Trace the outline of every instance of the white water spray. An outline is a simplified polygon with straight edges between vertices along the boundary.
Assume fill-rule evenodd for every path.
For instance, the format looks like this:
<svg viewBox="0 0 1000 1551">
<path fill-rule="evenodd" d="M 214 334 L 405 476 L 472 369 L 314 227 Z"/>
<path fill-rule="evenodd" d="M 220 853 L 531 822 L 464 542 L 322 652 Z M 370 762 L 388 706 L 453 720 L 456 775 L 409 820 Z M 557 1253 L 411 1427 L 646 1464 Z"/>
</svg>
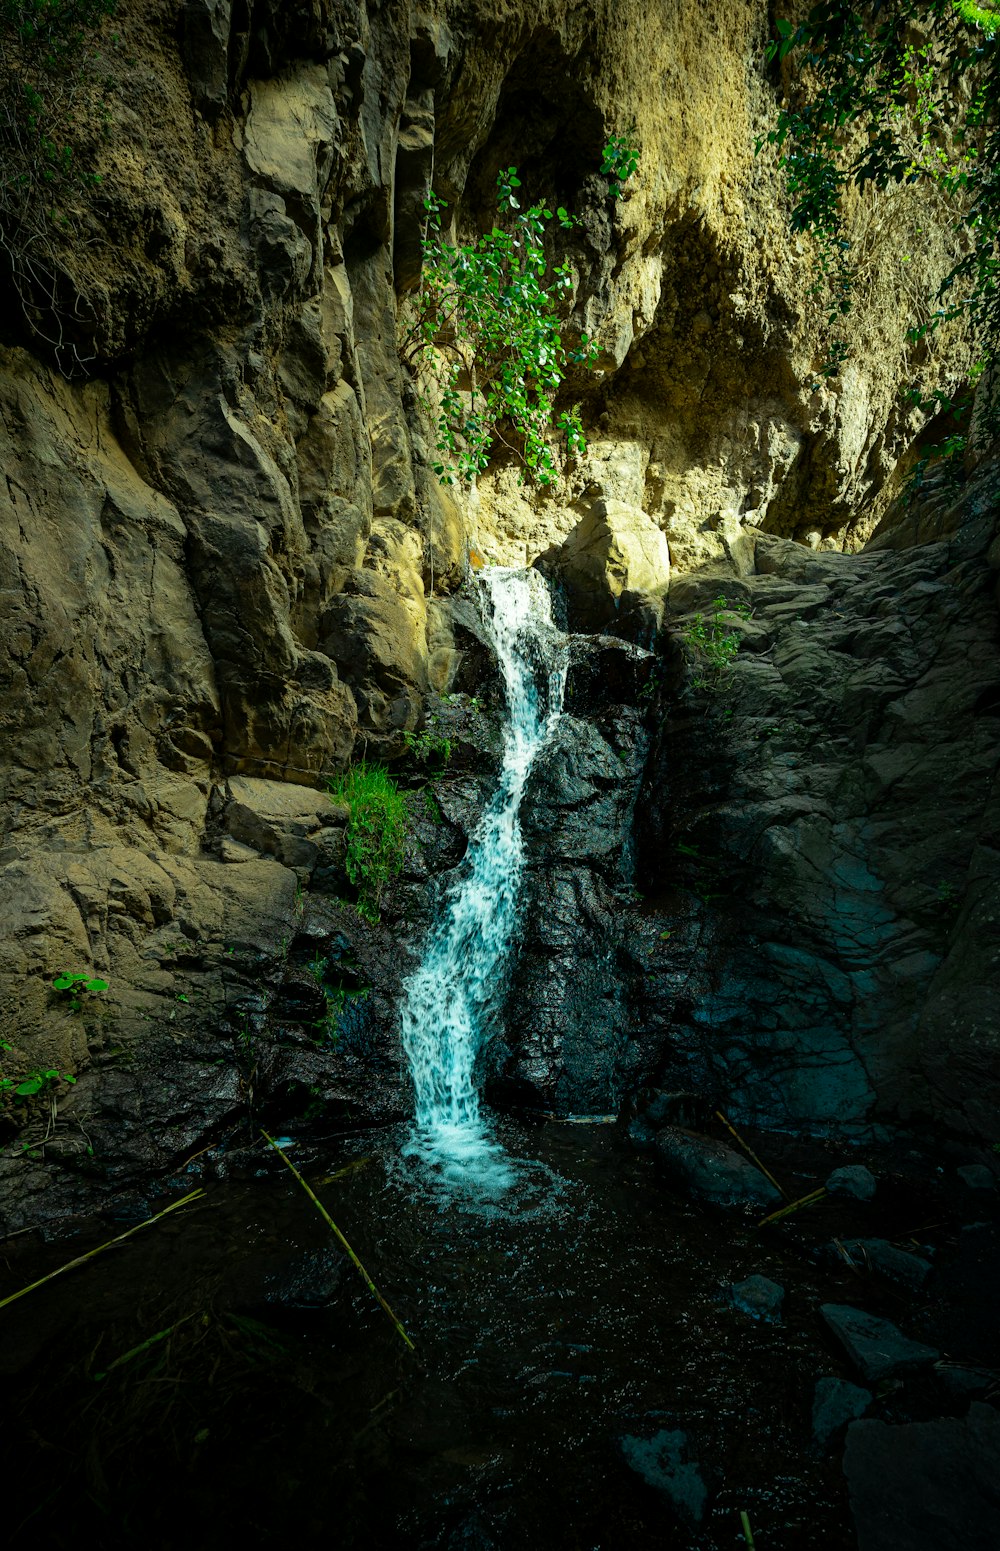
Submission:
<svg viewBox="0 0 1000 1551">
<path fill-rule="evenodd" d="M 529 772 L 561 713 L 566 672 L 565 642 L 552 625 L 549 593 L 538 572 L 491 568 L 481 574 L 487 618 L 504 681 L 508 706 L 502 767 L 498 787 L 470 840 L 457 882 L 450 889 L 420 965 L 405 984 L 402 1011 L 403 1044 L 412 1070 L 416 1096 L 415 1128 L 407 1150 L 454 1182 L 471 1181 L 491 1194 L 504 1190 L 511 1180 L 501 1147 L 490 1139 L 481 1115 L 476 1068 L 516 923 L 523 854 L 520 808 Z"/>
</svg>

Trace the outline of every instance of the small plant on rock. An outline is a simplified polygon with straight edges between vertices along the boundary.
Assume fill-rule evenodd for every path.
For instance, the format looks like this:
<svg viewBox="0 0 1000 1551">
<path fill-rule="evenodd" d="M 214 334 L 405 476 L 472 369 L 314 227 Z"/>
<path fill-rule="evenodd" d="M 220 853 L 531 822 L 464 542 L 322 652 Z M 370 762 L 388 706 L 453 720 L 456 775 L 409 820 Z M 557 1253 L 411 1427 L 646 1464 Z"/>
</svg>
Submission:
<svg viewBox="0 0 1000 1551">
<path fill-rule="evenodd" d="M 693 682 L 696 689 L 715 687 L 729 671 L 741 645 L 741 635 L 729 626 L 726 616 L 736 616 L 742 619 L 749 619 L 752 610 L 744 606 L 731 607 L 723 594 L 713 600 L 711 616 L 696 614 L 692 623 L 685 631 L 683 639 L 696 657 L 707 665 L 711 672 L 711 678 L 700 677 Z"/>
<path fill-rule="evenodd" d="M 407 813 L 404 797 L 384 766 L 362 761 L 335 778 L 328 784 L 331 795 L 349 807 L 345 868 L 350 881 L 358 891 L 357 909 L 372 922 L 378 922 L 382 896 L 389 881 L 401 871 L 404 857 Z"/>
<path fill-rule="evenodd" d="M 633 139 L 634 129 L 630 128 L 624 135 L 611 137 L 603 149 L 601 172 L 609 180 L 609 192 L 613 198 L 619 199 L 623 197 L 625 183 L 632 177 L 638 167 L 640 152 Z"/>
<path fill-rule="evenodd" d="M 81 1010 L 89 996 L 109 990 L 109 982 L 101 978 L 81 972 L 73 973 L 63 971 L 51 981 L 52 987 L 59 995 L 67 1000 L 70 1011 L 75 1013 Z"/>
<path fill-rule="evenodd" d="M 71 1074 L 61 1072 L 56 1068 L 36 1068 L 20 1077 L 0 1078 L 0 1094 L 7 1095 L 12 1094 L 16 1102 L 21 1102 L 46 1092 L 60 1080 L 75 1085 L 76 1077 Z"/>
<path fill-rule="evenodd" d="M 419 732 L 407 731 L 403 734 L 407 749 L 417 761 L 425 765 L 436 765 L 440 767 L 447 765 L 451 758 L 452 748 L 451 740 L 445 735 L 437 733 L 430 728 Z"/>
</svg>

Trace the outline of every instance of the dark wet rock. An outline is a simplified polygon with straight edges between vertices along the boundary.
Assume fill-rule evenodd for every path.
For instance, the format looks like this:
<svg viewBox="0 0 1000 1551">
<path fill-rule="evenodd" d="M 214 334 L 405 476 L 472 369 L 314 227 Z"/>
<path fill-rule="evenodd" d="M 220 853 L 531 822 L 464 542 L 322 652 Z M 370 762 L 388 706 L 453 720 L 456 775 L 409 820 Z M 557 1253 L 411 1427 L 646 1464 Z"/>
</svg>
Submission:
<svg viewBox="0 0 1000 1551">
<path fill-rule="evenodd" d="M 958 1397 L 970 1397 L 984 1394 L 1000 1385 L 1000 1374 L 993 1370 L 940 1362 L 935 1365 L 936 1374 L 948 1392 Z"/>
<path fill-rule="evenodd" d="M 964 1185 L 970 1189 L 980 1191 L 996 1191 L 996 1180 L 992 1170 L 985 1164 L 968 1164 L 957 1168 L 955 1172 Z"/>
<path fill-rule="evenodd" d="M 641 712 L 633 706 L 622 705 L 585 716 L 566 711 L 531 775 L 522 813 L 525 855 L 523 934 L 520 955 L 512 968 L 505 1029 L 488 1050 L 488 1090 L 494 1102 L 572 1113 L 616 1113 L 629 1094 L 649 1081 L 660 1054 L 659 1039 L 636 1031 L 629 992 L 636 973 L 634 913 L 639 909 L 630 880 L 630 835 L 647 743 Z M 629 648 L 607 646 L 607 650 L 632 662 Z"/>
<path fill-rule="evenodd" d="M 652 653 L 611 636 L 571 636 L 565 695 L 566 708 L 578 716 L 618 710 L 622 705 L 635 706 L 648 696 L 656 660 Z"/>
<path fill-rule="evenodd" d="M 877 1188 L 875 1178 L 867 1168 L 862 1165 L 850 1165 L 838 1168 L 831 1173 L 826 1182 L 826 1188 L 830 1194 L 847 1196 L 860 1201 L 870 1201 L 874 1196 Z"/>
<path fill-rule="evenodd" d="M 699 1200 L 722 1207 L 767 1207 L 781 1201 L 780 1194 L 774 1185 L 749 1161 L 722 1142 L 675 1127 L 664 1127 L 657 1133 L 654 1146 L 657 1156 L 674 1182 L 681 1185 Z"/>
<path fill-rule="evenodd" d="M 857 1268 L 870 1271 L 913 1289 L 920 1288 L 932 1269 L 929 1261 L 908 1251 L 902 1250 L 883 1239 L 867 1239 L 853 1238 L 839 1241 L 840 1246 Z M 840 1248 L 832 1246 L 833 1254 L 840 1258 Z"/>
<path fill-rule="evenodd" d="M 630 1122 L 628 1130 L 629 1139 L 635 1147 L 642 1151 L 651 1152 L 655 1147 L 656 1132 L 653 1126 L 643 1117 L 636 1117 Z"/>
<path fill-rule="evenodd" d="M 331 1247 L 305 1252 L 266 1279 L 264 1290 L 264 1303 L 294 1309 L 317 1309 L 327 1307 L 334 1302 L 342 1284 L 347 1262 L 344 1255 Z"/>
<path fill-rule="evenodd" d="M 678 638 L 719 592 L 754 609 L 753 622 L 772 638 L 767 652 L 741 647 L 723 693 L 692 688 L 697 668 L 687 671 L 685 695 L 664 703 L 638 818 L 639 889 L 661 903 L 670 938 L 635 1020 L 664 1032 L 663 1086 L 699 1086 L 729 1096 L 736 1121 L 782 1126 L 801 1124 L 865 1138 L 873 1125 L 938 1118 L 958 1134 L 993 1139 L 998 1101 L 1000 986 L 995 967 L 1000 867 L 988 837 L 995 831 L 996 685 L 1000 677 L 994 584 L 999 548 L 987 556 L 996 503 L 969 495 L 951 526 L 916 546 L 899 531 L 857 555 L 823 554 L 768 536 L 758 537 L 741 578 L 677 577 L 667 600 Z M 694 913 L 696 930 L 682 925 L 682 910 Z"/>
<path fill-rule="evenodd" d="M 817 1444 L 823 1448 L 847 1424 L 861 1417 L 873 1401 L 871 1392 L 843 1379 L 835 1377 L 826 1377 L 818 1380 L 815 1389 L 812 1413 L 813 1434 Z"/>
<path fill-rule="evenodd" d="M 852 1361 L 865 1378 L 874 1382 L 901 1372 L 925 1366 L 939 1357 L 939 1351 L 929 1346 L 912 1340 L 902 1334 L 891 1322 L 847 1305 L 824 1304 L 819 1312 Z"/>
<path fill-rule="evenodd" d="M 626 1464 L 649 1485 L 666 1497 L 680 1521 L 692 1528 L 700 1524 L 704 1517 L 708 1493 L 701 1471 L 697 1463 L 689 1459 L 690 1441 L 685 1431 L 663 1429 L 649 1438 L 627 1435 L 619 1439 L 619 1447 Z"/>
<path fill-rule="evenodd" d="M 763 1275 L 755 1274 L 727 1289 L 727 1298 L 737 1309 L 755 1319 L 767 1322 L 776 1322 L 780 1320 L 785 1291 L 783 1287 Z"/>
<path fill-rule="evenodd" d="M 693 1129 L 707 1125 L 712 1117 L 712 1105 L 705 1095 L 694 1092 L 654 1090 L 641 1107 L 641 1119 L 654 1128 L 670 1125 Z"/>
<path fill-rule="evenodd" d="M 972 1403 L 965 1418 L 946 1418 L 894 1426 L 876 1421 L 856 1421 L 849 1427 L 844 1462 L 860 1551 L 995 1551 L 1000 1539 L 1000 1415 L 983 1403 Z"/>
</svg>

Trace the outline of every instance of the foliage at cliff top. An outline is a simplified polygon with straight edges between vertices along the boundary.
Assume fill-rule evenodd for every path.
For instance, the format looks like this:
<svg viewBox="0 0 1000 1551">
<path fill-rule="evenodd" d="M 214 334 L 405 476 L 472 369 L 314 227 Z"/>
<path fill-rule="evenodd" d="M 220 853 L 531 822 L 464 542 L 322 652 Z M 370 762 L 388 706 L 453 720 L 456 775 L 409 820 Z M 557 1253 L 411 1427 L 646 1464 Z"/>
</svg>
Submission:
<svg viewBox="0 0 1000 1551">
<path fill-rule="evenodd" d="M 960 241 L 960 255 L 945 278 L 927 316 L 913 321 L 914 340 L 954 318 L 966 319 L 984 366 L 996 362 L 1000 335 L 1000 21 L 995 4 L 977 5 L 961 0 L 874 0 L 860 7 L 845 0 L 824 0 L 798 25 L 780 18 L 767 57 L 790 60 L 796 72 L 789 98 L 767 140 L 781 149 L 792 203 L 791 228 L 815 235 L 829 298 L 827 376 L 839 370 L 846 348 L 836 336 L 837 321 L 851 307 L 851 252 L 843 221 L 843 199 L 848 189 L 922 183 L 938 192 Z M 1000 422 L 1000 388 L 994 378 L 990 423 Z"/>
<path fill-rule="evenodd" d="M 0 0 L 0 285 L 11 286 L 31 334 L 54 350 L 59 366 L 70 375 L 84 367 L 93 318 L 73 271 L 73 256 L 85 240 L 79 228 L 80 213 L 100 182 L 88 150 L 108 124 L 107 97 L 110 85 L 100 44 L 101 29 L 116 9 L 116 0 Z"/>
<path fill-rule="evenodd" d="M 548 432 L 555 426 L 571 456 L 586 448 L 578 407 L 555 412 L 556 399 L 569 367 L 591 365 L 596 352 L 585 334 L 576 345 L 568 344 L 558 310 L 570 300 L 574 283 L 569 262 L 549 267 L 545 252 L 545 232 L 554 220 L 566 231 L 576 224 L 563 207 L 554 212 L 539 203 L 522 210 L 516 192 L 521 186 L 514 167 L 503 169 L 497 177 L 498 209 L 512 219 L 510 230 L 497 225 L 472 242 L 457 245 L 446 241 L 441 228 L 445 202 L 433 193 L 425 200 L 422 279 L 415 298 L 416 320 L 403 343 L 404 360 L 426 373 L 425 403 L 436 421 L 438 458 L 433 467 L 442 483 L 471 482 L 488 464 L 493 443 L 499 442 L 513 452 L 536 483 L 550 485 L 557 470 Z"/>
</svg>

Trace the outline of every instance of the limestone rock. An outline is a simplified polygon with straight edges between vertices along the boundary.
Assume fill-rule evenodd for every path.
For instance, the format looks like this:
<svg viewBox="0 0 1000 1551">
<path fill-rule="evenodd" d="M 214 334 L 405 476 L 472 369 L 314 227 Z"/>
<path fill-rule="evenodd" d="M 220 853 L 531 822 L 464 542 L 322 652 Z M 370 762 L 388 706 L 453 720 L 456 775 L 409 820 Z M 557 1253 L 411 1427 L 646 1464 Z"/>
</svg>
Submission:
<svg viewBox="0 0 1000 1551">
<path fill-rule="evenodd" d="M 346 809 L 333 803 L 326 792 L 282 782 L 235 776 L 227 782 L 223 822 L 228 833 L 234 840 L 261 853 L 273 855 L 286 866 L 310 871 L 319 857 L 318 831 L 345 824 L 347 817 Z"/>
</svg>

